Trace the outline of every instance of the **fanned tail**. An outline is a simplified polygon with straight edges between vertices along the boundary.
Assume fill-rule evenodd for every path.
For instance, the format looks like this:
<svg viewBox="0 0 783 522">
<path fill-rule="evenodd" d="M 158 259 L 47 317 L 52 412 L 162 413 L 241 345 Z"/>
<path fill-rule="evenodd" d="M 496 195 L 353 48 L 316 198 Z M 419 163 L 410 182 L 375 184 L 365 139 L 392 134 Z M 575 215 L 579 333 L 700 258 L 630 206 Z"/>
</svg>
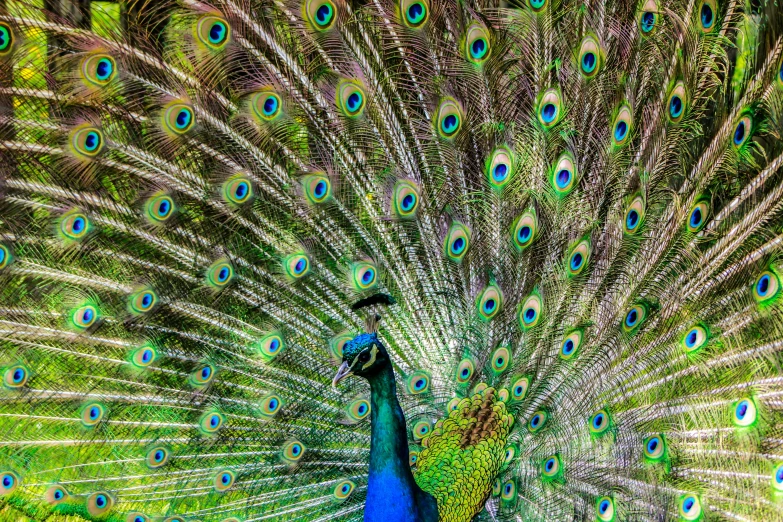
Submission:
<svg viewBox="0 0 783 522">
<path fill-rule="evenodd" d="M 360 520 L 364 509 L 370 436 L 368 386 L 359 380 L 336 391 L 329 385 L 344 344 L 365 328 L 365 316 L 382 307 L 383 322 L 372 325 L 393 359 L 415 467 L 426 435 L 441 435 L 450 412 L 491 387 L 513 418 L 491 498 L 476 520 L 774 520 L 783 517 L 781 256 L 783 199 L 783 21 L 776 1 L 598 2 L 531 0 L 510 6 L 494 2 L 234 0 L 112 3 L 0 1 L 0 420 L 0 517 L 15 519 L 158 521 Z M 476 444 L 495 445 L 499 434 L 475 432 Z M 439 473 L 415 469 L 436 484 Z"/>
</svg>

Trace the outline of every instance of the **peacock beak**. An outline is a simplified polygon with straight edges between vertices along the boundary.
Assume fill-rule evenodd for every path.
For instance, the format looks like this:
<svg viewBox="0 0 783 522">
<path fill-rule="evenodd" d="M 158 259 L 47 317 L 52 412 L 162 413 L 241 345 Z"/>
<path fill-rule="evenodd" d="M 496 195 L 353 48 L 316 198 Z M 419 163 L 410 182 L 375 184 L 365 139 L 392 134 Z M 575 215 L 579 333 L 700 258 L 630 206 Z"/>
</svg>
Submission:
<svg viewBox="0 0 783 522">
<path fill-rule="evenodd" d="M 339 368 L 332 382 L 332 387 L 336 389 L 338 383 L 346 377 L 347 377 L 353 374 L 349 366 L 348 362 L 343 362 Z"/>
</svg>

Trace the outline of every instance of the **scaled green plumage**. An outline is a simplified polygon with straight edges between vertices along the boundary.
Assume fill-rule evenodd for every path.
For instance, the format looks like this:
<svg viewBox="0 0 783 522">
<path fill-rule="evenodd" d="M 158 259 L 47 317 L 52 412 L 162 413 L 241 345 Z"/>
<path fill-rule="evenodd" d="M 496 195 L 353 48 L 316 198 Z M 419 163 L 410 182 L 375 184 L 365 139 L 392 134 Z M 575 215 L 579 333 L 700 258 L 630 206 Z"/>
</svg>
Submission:
<svg viewBox="0 0 783 522">
<path fill-rule="evenodd" d="M 131 522 L 355 521 L 399 510 L 442 522 L 745 520 L 783 520 L 783 287 L 783 6 L 779 0 L 121 0 L 0 0 L 0 520 Z M 332 385 L 335 371 L 383 345 L 384 371 Z"/>
</svg>

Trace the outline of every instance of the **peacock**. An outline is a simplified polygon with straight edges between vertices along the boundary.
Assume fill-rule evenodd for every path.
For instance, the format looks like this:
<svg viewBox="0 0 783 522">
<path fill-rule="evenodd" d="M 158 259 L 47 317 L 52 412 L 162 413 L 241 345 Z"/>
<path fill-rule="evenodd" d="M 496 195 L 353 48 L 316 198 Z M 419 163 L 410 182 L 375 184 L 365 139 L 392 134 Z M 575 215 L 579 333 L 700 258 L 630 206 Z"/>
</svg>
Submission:
<svg viewBox="0 0 783 522">
<path fill-rule="evenodd" d="M 453 522 L 783 520 L 783 2 L 768 0 L 0 0 L 0 520 L 11 522 L 237 522 L 280 521 Z"/>
</svg>

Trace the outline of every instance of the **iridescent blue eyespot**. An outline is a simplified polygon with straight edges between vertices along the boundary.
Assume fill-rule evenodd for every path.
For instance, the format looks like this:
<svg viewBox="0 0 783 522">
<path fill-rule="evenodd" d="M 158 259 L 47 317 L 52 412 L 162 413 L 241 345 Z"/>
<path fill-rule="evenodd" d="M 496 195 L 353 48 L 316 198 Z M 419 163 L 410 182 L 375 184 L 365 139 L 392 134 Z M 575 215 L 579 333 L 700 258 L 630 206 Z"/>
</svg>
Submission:
<svg viewBox="0 0 783 522">
<path fill-rule="evenodd" d="M 591 52 L 583 54 L 581 62 L 583 71 L 587 73 L 591 73 L 595 68 L 597 63 L 597 59 L 595 54 Z"/>
<path fill-rule="evenodd" d="M 656 17 L 655 13 L 647 11 L 642 14 L 641 19 L 641 28 L 644 33 L 648 33 L 652 31 L 655 25 Z"/>
<path fill-rule="evenodd" d="M 557 187 L 561 189 L 565 189 L 570 184 L 572 175 L 570 171 L 566 169 L 561 169 L 557 174 L 555 179 Z"/>
<path fill-rule="evenodd" d="M 0 21 L 0 55 L 5 55 L 11 50 L 14 38 L 13 33 L 10 26 L 6 23 Z"/>
<path fill-rule="evenodd" d="M 543 106 L 541 113 L 542 118 L 545 123 L 551 123 L 555 118 L 557 114 L 557 110 L 556 106 L 552 103 L 548 103 Z"/>
<path fill-rule="evenodd" d="M 701 25 L 703 30 L 708 30 L 712 28 L 715 20 L 714 11 L 714 6 L 709 2 L 705 2 L 701 4 L 700 13 L 700 19 Z"/>
<path fill-rule="evenodd" d="M 216 51 L 224 47 L 229 38 L 230 28 L 227 21 L 217 16 L 211 15 L 205 15 L 200 18 L 196 27 L 196 34 L 200 42 L 207 48 Z"/>
<path fill-rule="evenodd" d="M 615 127 L 615 133 L 614 131 L 615 140 L 620 141 L 624 140 L 627 134 L 628 127 L 626 121 L 619 121 Z"/>
<path fill-rule="evenodd" d="M 670 102 L 670 113 L 673 118 L 678 118 L 682 114 L 683 110 L 683 103 L 680 97 L 675 95 L 671 97 Z"/>
</svg>

